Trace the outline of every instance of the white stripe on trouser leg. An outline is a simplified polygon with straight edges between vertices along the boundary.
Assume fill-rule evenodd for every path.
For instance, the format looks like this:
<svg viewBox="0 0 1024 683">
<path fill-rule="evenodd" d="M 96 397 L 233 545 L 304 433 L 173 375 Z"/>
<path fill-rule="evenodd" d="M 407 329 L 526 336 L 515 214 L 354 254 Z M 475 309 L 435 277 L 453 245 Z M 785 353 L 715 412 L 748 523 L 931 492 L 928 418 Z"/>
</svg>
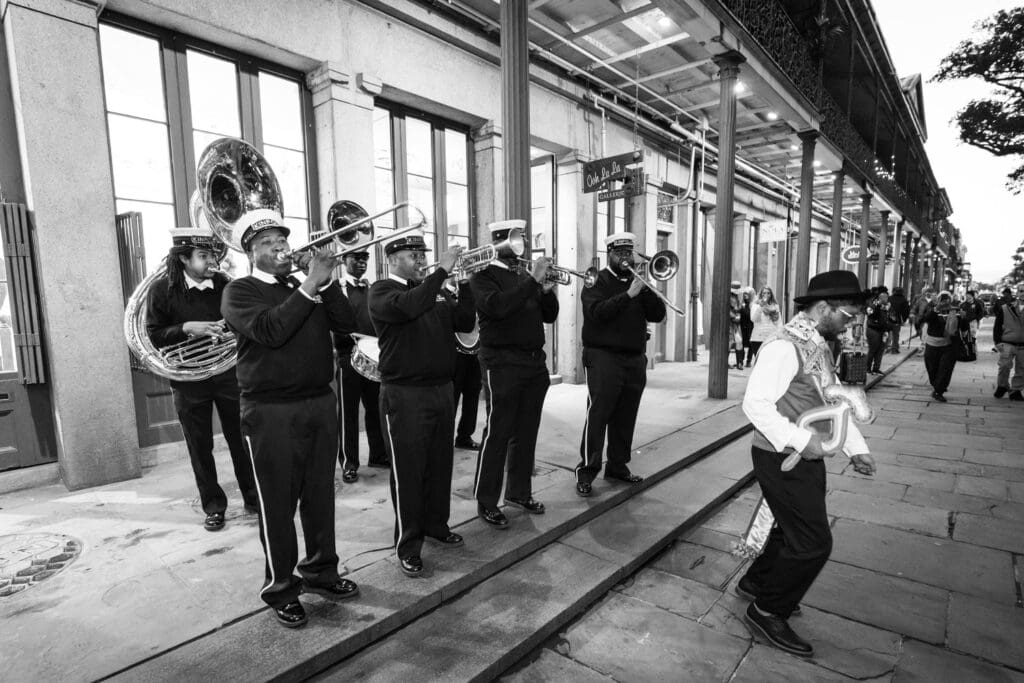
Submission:
<svg viewBox="0 0 1024 683">
<path fill-rule="evenodd" d="M 584 367 L 585 380 L 588 390 L 587 410 L 585 420 L 583 439 L 583 448 L 582 446 L 583 455 L 582 460 L 584 465 L 588 465 L 590 460 L 589 441 L 589 433 L 590 413 L 592 409 L 593 402 L 589 382 L 589 376 L 586 367 Z M 577 481 L 579 481 L 579 472 L 582 466 L 577 466 L 575 470 Z"/>
<path fill-rule="evenodd" d="M 248 449 L 250 458 L 253 468 L 254 479 L 260 504 L 260 508 L 261 520 L 263 524 L 264 548 L 266 555 L 267 563 L 270 569 L 271 577 L 271 582 L 260 591 L 261 598 L 265 590 L 276 583 L 276 576 L 272 559 L 271 546 L 269 535 L 269 531 L 268 518 L 265 511 L 265 505 L 259 478 L 256 468 L 254 458 L 254 450 L 253 450 L 250 437 L 246 434 L 245 439 Z"/>
<path fill-rule="evenodd" d="M 343 455 L 342 461 L 343 471 L 348 459 L 348 453 L 345 444 L 345 431 L 346 415 L 345 402 L 344 383 L 341 369 L 339 366 L 337 383 L 339 390 L 339 395 L 338 402 L 341 419 L 339 420 L 340 426 L 340 440 L 339 438 L 340 451 Z"/>
<path fill-rule="evenodd" d="M 385 410 L 386 429 L 388 434 L 388 440 L 391 447 L 391 466 L 392 476 L 394 480 L 396 516 L 396 522 L 398 526 L 398 537 L 395 543 L 397 556 L 397 547 L 403 535 L 402 516 L 402 507 L 400 501 L 400 489 L 397 470 L 398 468 L 398 462 L 397 453 L 394 446 L 390 422 L 390 417 Z"/>
<path fill-rule="evenodd" d="M 488 442 L 492 434 L 491 427 L 491 419 L 493 411 L 494 401 L 494 395 L 491 387 L 490 372 L 489 368 L 486 372 L 487 382 L 487 394 L 490 399 L 486 401 L 487 417 L 485 428 L 485 436 L 478 452 L 478 461 L 475 478 L 473 496 L 477 498 L 479 489 L 483 457 Z"/>
</svg>

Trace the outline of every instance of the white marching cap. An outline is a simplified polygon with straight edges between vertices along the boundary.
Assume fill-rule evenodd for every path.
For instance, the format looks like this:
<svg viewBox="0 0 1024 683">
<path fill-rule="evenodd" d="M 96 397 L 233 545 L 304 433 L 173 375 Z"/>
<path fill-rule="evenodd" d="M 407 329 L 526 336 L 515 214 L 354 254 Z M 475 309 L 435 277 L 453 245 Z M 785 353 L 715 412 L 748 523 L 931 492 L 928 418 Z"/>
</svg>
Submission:
<svg viewBox="0 0 1024 683">
<path fill-rule="evenodd" d="M 638 240 L 635 234 L 628 232 L 620 232 L 607 236 L 604 241 L 607 250 L 611 250 L 622 247 L 636 248 Z"/>
<path fill-rule="evenodd" d="M 517 228 L 525 231 L 527 224 L 526 220 L 518 219 L 499 221 L 488 224 L 489 233 L 493 236 L 497 233 Z"/>
</svg>

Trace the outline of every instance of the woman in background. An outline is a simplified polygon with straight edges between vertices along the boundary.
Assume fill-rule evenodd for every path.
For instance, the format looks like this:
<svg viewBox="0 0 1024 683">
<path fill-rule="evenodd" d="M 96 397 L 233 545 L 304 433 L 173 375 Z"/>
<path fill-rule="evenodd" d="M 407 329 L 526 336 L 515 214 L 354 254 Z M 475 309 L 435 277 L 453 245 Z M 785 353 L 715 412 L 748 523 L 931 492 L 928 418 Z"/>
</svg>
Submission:
<svg viewBox="0 0 1024 683">
<path fill-rule="evenodd" d="M 750 347 L 749 358 L 756 355 L 762 343 L 778 332 L 782 328 L 780 311 L 771 287 L 765 286 L 761 290 L 757 298 L 751 306 L 751 311 L 750 315 L 753 326 L 750 336 Z"/>
</svg>

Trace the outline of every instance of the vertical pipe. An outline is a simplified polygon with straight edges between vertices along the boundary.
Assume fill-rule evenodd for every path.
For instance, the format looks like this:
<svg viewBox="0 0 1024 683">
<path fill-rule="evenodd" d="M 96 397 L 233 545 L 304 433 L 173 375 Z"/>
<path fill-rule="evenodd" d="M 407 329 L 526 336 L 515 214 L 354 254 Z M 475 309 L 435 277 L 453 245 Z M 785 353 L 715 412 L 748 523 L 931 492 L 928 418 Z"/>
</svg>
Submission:
<svg viewBox="0 0 1024 683">
<path fill-rule="evenodd" d="M 890 285 L 892 289 L 900 287 L 901 277 L 901 269 L 903 257 L 903 229 L 905 222 L 905 218 L 901 217 L 896 224 L 893 240 L 893 272 Z"/>
<path fill-rule="evenodd" d="M 719 146 L 718 170 L 716 184 L 716 228 L 714 258 L 714 268 L 712 277 L 709 363 L 708 376 L 708 397 L 726 399 L 728 392 L 729 340 L 729 317 L 728 313 L 732 254 L 732 220 L 734 206 L 736 102 L 735 86 L 744 58 L 738 51 L 731 50 L 713 58 L 719 68 L 720 90 Z"/>
<path fill-rule="evenodd" d="M 819 134 L 815 131 L 807 131 L 799 134 L 802 144 L 801 178 L 800 193 L 799 224 L 795 280 L 795 291 L 797 296 L 805 294 L 809 276 L 809 271 L 811 240 L 811 229 L 813 202 L 814 164 L 815 145 Z"/>
<path fill-rule="evenodd" d="M 841 169 L 835 172 L 833 186 L 833 201 L 831 231 L 829 255 L 829 270 L 837 270 L 842 267 L 840 262 L 842 246 L 842 216 L 845 174 L 845 169 Z"/>
<path fill-rule="evenodd" d="M 879 270 L 878 274 L 877 285 L 881 286 L 885 284 L 885 274 L 886 254 L 888 247 L 888 222 L 891 211 L 885 210 L 881 210 L 881 225 L 879 231 L 879 255 L 878 266 Z"/>
<path fill-rule="evenodd" d="M 504 141 L 504 155 L 505 207 L 506 219 L 523 219 L 528 221 L 528 237 L 532 231 L 530 208 L 530 158 L 528 52 L 528 3 L 521 0 L 502 0 L 500 7 L 500 38 L 502 97 L 502 121 Z"/>
<path fill-rule="evenodd" d="M 868 287 L 868 264 L 867 260 L 869 236 L 870 207 L 872 196 L 870 193 L 866 192 L 860 196 L 862 201 L 861 224 L 859 245 L 858 276 L 862 287 Z"/>
</svg>

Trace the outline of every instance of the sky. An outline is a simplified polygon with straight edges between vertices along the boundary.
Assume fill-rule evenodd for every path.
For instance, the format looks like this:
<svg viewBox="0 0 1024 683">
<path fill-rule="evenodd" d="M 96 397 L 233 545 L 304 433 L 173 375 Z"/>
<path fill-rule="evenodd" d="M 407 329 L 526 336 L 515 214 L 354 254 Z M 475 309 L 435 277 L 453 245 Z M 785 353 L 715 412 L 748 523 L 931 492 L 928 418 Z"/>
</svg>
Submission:
<svg viewBox="0 0 1024 683">
<path fill-rule="evenodd" d="M 926 148 L 937 182 L 947 190 L 953 209 L 950 221 L 959 228 L 967 250 L 965 260 L 970 263 L 974 280 L 991 283 L 1006 275 L 1013 265 L 1011 258 L 1024 237 L 1024 193 L 1015 196 L 1005 187 L 1007 174 L 1023 160 L 996 157 L 985 151 L 960 142 L 953 116 L 970 100 L 984 98 L 993 89 L 980 80 L 964 80 L 940 83 L 927 82 L 935 74 L 942 58 L 954 49 L 958 43 L 974 35 L 973 24 L 1001 10 L 1021 5 L 1024 0 L 872 0 L 873 7 L 899 77 L 919 73 L 923 75 L 925 117 L 928 134 Z"/>
</svg>

